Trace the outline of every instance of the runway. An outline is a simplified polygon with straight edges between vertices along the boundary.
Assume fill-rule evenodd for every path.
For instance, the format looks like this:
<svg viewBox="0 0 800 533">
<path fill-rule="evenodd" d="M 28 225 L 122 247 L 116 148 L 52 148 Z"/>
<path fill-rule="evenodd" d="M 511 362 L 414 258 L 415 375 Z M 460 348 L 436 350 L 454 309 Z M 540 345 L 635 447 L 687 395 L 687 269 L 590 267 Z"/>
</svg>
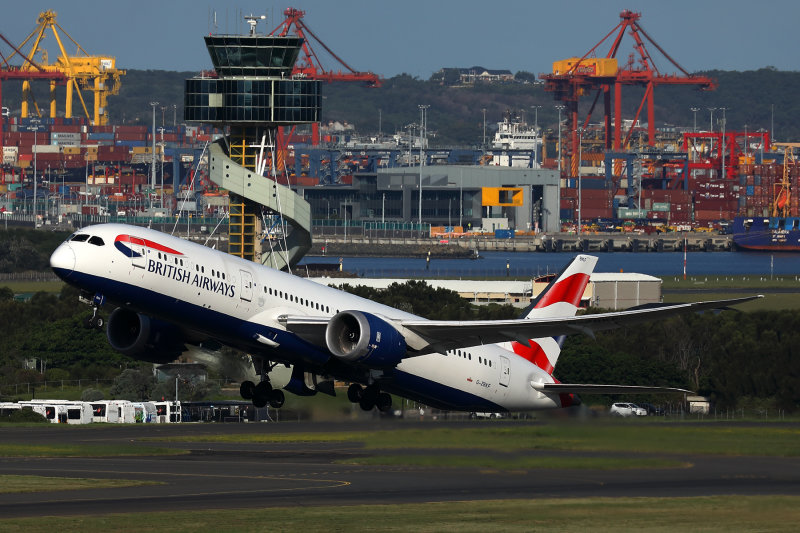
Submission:
<svg viewBox="0 0 800 533">
<path fill-rule="evenodd" d="M 91 514 L 123 512 L 262 507 L 427 502 L 486 499 L 565 497 L 612 497 L 671 496 L 800 494 L 800 458 L 691 456 L 674 457 L 691 464 L 686 468 L 627 470 L 571 470 L 539 469 L 504 471 L 470 468 L 339 465 L 335 460 L 372 454 L 357 443 L 285 443 L 277 444 L 177 443 L 149 442 L 141 438 L 226 433 L 369 431 L 377 429 L 432 427 L 431 423 L 402 422 L 354 423 L 207 424 L 134 426 L 2 428 L 3 442 L 34 445 L 55 443 L 86 444 L 132 443 L 138 446 L 174 446 L 192 451 L 188 456 L 86 458 L 0 458 L 0 474 L 148 480 L 159 484 L 124 488 L 4 494 L 0 500 L 0 517 Z M 526 455 L 550 456 L 572 452 L 526 451 Z M 448 453 L 437 450 L 391 451 L 397 453 Z M 451 423 L 455 427 L 467 427 L 473 423 Z"/>
</svg>

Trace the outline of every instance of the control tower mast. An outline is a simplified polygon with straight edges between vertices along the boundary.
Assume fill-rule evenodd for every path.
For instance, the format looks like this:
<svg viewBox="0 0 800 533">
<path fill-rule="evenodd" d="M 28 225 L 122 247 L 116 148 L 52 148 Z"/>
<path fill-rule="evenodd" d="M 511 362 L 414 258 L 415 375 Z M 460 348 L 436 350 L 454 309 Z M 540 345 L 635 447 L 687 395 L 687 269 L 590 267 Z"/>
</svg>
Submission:
<svg viewBox="0 0 800 533">
<path fill-rule="evenodd" d="M 260 35 L 256 31 L 258 22 L 267 17 L 249 15 L 246 19 L 250 27 L 249 35 L 209 35 L 204 38 L 215 72 L 186 80 L 184 118 L 191 122 L 208 123 L 226 132 L 227 136 L 212 143 L 209 148 L 209 178 L 230 193 L 229 253 L 278 268 L 290 267 L 298 262 L 311 246 L 311 213 L 309 204 L 286 186 L 277 182 L 283 161 L 277 161 L 279 127 L 319 122 L 321 107 L 321 81 L 291 75 L 303 42 L 301 37 Z M 260 238 L 264 213 L 276 214 L 289 224 L 282 237 L 271 242 L 270 251 L 262 255 Z"/>
</svg>

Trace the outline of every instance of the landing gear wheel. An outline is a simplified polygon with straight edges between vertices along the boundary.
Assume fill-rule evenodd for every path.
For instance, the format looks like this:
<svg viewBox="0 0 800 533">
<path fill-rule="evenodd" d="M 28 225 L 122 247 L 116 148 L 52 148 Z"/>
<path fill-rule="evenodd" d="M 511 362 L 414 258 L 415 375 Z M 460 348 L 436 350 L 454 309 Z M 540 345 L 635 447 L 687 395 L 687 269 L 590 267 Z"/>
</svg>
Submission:
<svg viewBox="0 0 800 533">
<path fill-rule="evenodd" d="M 363 395 L 363 388 L 358 383 L 354 383 L 349 386 L 347 391 L 347 395 L 348 399 L 351 403 L 359 403 Z"/>
<path fill-rule="evenodd" d="M 385 392 L 382 392 L 377 395 L 376 404 L 378 410 L 385 413 L 390 411 L 392 406 L 392 399 L 391 395 Z"/>
<path fill-rule="evenodd" d="M 253 393 L 252 399 L 254 406 L 258 407 L 262 407 L 266 406 L 270 399 L 270 394 L 272 390 L 271 384 L 267 381 L 263 381 L 255 385 Z"/>
<path fill-rule="evenodd" d="M 251 381 L 248 380 L 241 383 L 240 388 L 240 396 L 246 400 L 250 400 L 254 398 L 255 390 L 255 384 Z"/>
<path fill-rule="evenodd" d="M 102 329 L 104 325 L 104 318 L 100 316 L 98 316 L 94 318 L 95 326 L 95 328 L 100 329 Z"/>
<path fill-rule="evenodd" d="M 276 409 L 280 408 L 284 405 L 285 401 L 285 396 L 282 390 L 272 390 L 269 395 L 269 402 L 270 406 Z"/>
<path fill-rule="evenodd" d="M 367 411 L 371 411 L 375 407 L 379 392 L 378 388 L 374 385 L 370 385 L 363 390 L 361 398 L 359 404 L 362 410 Z"/>
<path fill-rule="evenodd" d="M 84 320 L 84 328 L 87 329 L 94 329 L 94 317 L 90 317 Z"/>
</svg>

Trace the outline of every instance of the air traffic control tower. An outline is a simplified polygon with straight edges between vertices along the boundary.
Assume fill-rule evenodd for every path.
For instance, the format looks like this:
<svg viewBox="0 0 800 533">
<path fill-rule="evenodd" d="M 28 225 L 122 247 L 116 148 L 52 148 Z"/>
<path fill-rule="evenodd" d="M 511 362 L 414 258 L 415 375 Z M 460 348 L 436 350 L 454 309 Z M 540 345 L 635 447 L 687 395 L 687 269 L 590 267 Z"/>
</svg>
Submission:
<svg viewBox="0 0 800 533">
<path fill-rule="evenodd" d="M 186 79 L 184 117 L 186 121 L 211 124 L 227 134 L 209 146 L 209 178 L 230 193 L 229 253 L 279 269 L 296 264 L 311 247 L 311 213 L 309 204 L 285 185 L 280 185 L 283 158 L 278 141 L 280 127 L 319 122 L 321 107 L 321 81 L 292 76 L 292 70 L 304 40 L 295 36 L 270 36 L 256 34 L 256 23 L 265 17 L 245 17 L 250 25 L 249 35 L 211 35 L 204 37 L 216 76 L 203 76 Z M 268 240 L 269 248 L 262 254 L 262 224 L 277 215 L 282 222 L 276 238 Z"/>
</svg>

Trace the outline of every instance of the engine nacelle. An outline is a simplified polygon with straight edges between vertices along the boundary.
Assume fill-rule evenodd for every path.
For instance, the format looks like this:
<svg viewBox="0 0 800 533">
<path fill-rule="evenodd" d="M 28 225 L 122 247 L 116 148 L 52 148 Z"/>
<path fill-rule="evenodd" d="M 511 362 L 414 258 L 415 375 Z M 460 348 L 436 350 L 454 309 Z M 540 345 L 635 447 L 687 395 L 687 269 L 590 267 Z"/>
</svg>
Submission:
<svg viewBox="0 0 800 533">
<path fill-rule="evenodd" d="M 390 368 L 396 366 L 406 354 L 406 345 L 405 338 L 391 325 L 384 320 L 372 314 L 351 310 L 339 312 L 330 320 L 326 330 L 326 343 L 329 350 L 333 355 L 349 363 L 359 363 L 372 368 Z"/>
<path fill-rule="evenodd" d="M 124 354 L 137 359 L 158 364 L 169 363 L 176 359 L 186 350 L 180 330 L 174 325 L 122 308 L 117 308 L 110 315 L 107 322 L 107 338 L 112 348 Z"/>
</svg>

